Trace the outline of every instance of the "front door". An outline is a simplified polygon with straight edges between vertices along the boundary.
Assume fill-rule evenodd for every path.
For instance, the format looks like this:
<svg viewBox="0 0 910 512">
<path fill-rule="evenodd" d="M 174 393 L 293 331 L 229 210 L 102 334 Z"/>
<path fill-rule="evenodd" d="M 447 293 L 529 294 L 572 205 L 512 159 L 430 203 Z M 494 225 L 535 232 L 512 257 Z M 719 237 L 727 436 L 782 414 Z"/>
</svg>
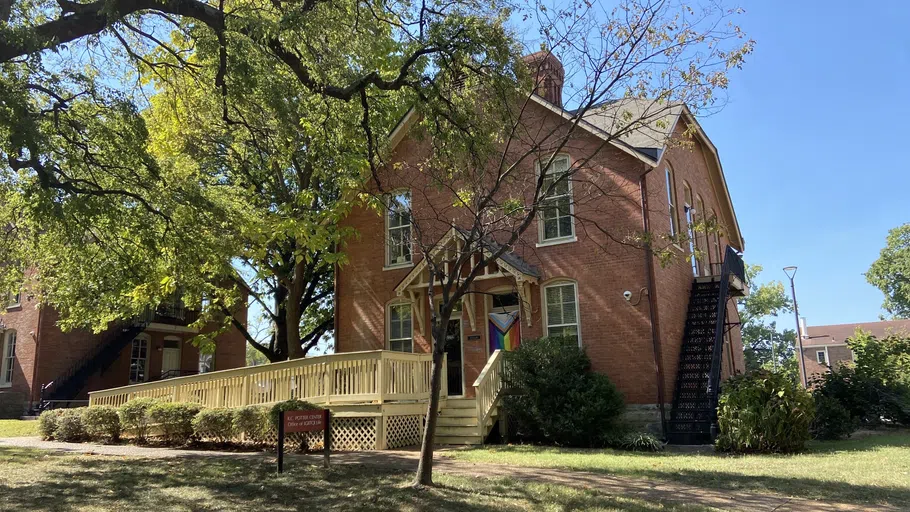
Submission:
<svg viewBox="0 0 910 512">
<path fill-rule="evenodd" d="M 162 378 L 166 378 L 179 376 L 180 364 L 180 351 L 179 347 L 174 348 L 172 347 L 166 347 L 163 349 L 161 373 Z"/>
<path fill-rule="evenodd" d="M 448 396 L 460 396 L 464 395 L 463 384 L 462 353 L 461 318 L 449 320 L 446 337 L 445 348 L 447 356 Z"/>
</svg>

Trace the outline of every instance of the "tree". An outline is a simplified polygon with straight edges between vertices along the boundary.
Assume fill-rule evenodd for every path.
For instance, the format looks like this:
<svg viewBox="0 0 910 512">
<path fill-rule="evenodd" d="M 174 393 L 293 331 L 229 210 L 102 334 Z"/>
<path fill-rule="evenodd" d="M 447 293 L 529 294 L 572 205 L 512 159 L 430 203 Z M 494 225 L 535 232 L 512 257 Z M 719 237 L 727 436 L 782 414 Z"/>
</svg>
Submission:
<svg viewBox="0 0 910 512">
<path fill-rule="evenodd" d="M 375 209 L 406 220 L 413 230 L 413 252 L 429 283 L 424 304 L 431 312 L 432 352 L 431 389 L 415 485 L 431 485 L 434 441 L 446 334 L 451 315 L 462 299 L 478 292 L 471 287 L 484 270 L 518 248 L 533 251 L 522 236 L 540 215 L 548 219 L 573 218 L 577 229 L 597 240 L 607 257 L 618 251 L 651 251 L 662 256 L 672 252 L 672 245 L 686 239 L 684 233 L 667 234 L 604 222 L 600 213 L 615 208 L 642 208 L 636 198 L 629 200 L 628 182 L 635 186 L 644 178 L 645 163 L 620 176 L 601 168 L 601 158 L 625 158 L 623 138 L 641 130 L 669 131 L 667 119 L 684 110 L 705 113 L 718 106 L 715 94 L 726 86 L 728 69 L 740 67 L 753 45 L 735 26 L 724 25 L 735 12 L 713 5 L 700 11 L 669 2 L 629 0 L 610 12 L 590 2 L 555 8 L 534 4 L 521 13 L 524 20 L 535 20 L 542 50 L 527 61 L 521 59 L 521 48 L 509 43 L 507 36 L 480 55 L 457 55 L 440 63 L 437 94 L 421 96 L 414 106 L 412 133 L 426 145 L 407 161 L 384 167 L 386 155 L 381 152 L 370 160 L 372 175 L 370 192 Z M 553 70 L 564 69 L 554 56 L 567 65 L 563 99 L 551 96 L 550 103 L 572 105 L 559 121 L 534 93 L 549 94 Z M 591 116 L 596 116 L 605 128 L 598 138 L 589 138 Z M 561 151 L 570 147 L 580 155 L 570 162 L 559 157 Z M 400 187 L 409 187 L 412 198 L 393 194 Z M 678 142 L 684 144 L 695 128 L 691 124 Z M 564 193 L 569 184 L 575 192 Z"/>
<path fill-rule="evenodd" d="M 788 298 L 783 284 L 779 281 L 766 282 L 759 285 L 757 279 L 762 270 L 761 265 L 747 265 L 746 275 L 752 289 L 749 295 L 738 300 L 738 308 L 742 325 L 742 334 L 746 367 L 747 371 L 763 369 L 783 372 L 798 381 L 798 362 L 796 358 L 796 329 L 778 330 L 776 320 L 769 320 L 792 311 L 792 301 Z"/>
<path fill-rule="evenodd" d="M 187 305 L 203 310 L 199 322 L 216 321 L 239 328 L 253 346 L 272 361 L 305 355 L 331 328 L 333 267 L 342 257 L 334 248 L 345 233 L 335 227 L 352 198 L 343 199 L 344 191 L 355 189 L 368 175 L 367 157 L 406 104 L 432 88 L 438 60 L 485 51 L 487 32 L 498 30 L 496 6 L 473 1 L 406 3 L 341 1 L 269 2 L 140 1 L 83 3 L 41 0 L 5 0 L 0 3 L 0 212 L 5 226 L 0 256 L 5 263 L 0 288 L 17 289 L 31 268 L 30 292 L 62 313 L 62 327 L 90 326 L 101 331 L 113 320 L 132 316 L 179 293 Z M 264 344 L 229 314 L 249 294 L 272 328 Z"/>
<path fill-rule="evenodd" d="M 889 231 L 886 246 L 881 250 L 879 258 L 873 263 L 865 275 L 868 282 L 881 290 L 885 297 L 883 307 L 893 319 L 910 318 L 910 223 L 906 223 Z"/>
</svg>

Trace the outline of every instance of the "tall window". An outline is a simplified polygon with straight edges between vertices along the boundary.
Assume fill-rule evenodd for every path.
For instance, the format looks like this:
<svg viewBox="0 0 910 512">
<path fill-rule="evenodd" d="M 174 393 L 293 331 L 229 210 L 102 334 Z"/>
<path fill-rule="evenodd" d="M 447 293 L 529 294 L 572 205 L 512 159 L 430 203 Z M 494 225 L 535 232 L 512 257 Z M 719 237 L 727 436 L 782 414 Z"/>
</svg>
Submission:
<svg viewBox="0 0 910 512">
<path fill-rule="evenodd" d="M 546 322 L 548 336 L 562 336 L 579 340 L 578 306 L 576 285 L 572 283 L 559 283 L 544 287 Z"/>
<path fill-rule="evenodd" d="M 413 338 L 411 305 L 408 303 L 390 304 L 388 313 L 389 323 L 389 349 L 394 351 L 407 352 L 413 352 Z"/>
<path fill-rule="evenodd" d="M 144 382 L 147 380 L 148 346 L 149 341 L 144 337 L 137 337 L 132 342 L 130 365 L 129 384 Z"/>
<path fill-rule="evenodd" d="M 570 238 L 574 236 L 574 223 L 572 215 L 572 194 L 569 173 L 569 157 L 560 156 L 555 158 L 549 168 L 545 170 L 542 188 L 542 196 L 540 204 L 540 240 L 543 242 Z"/>
<path fill-rule="evenodd" d="M 683 185 L 684 197 L 684 208 L 688 241 L 690 262 L 694 276 L 698 277 L 700 275 L 699 268 L 699 264 L 697 258 L 697 244 L 696 233 L 694 227 L 695 218 L 694 217 L 693 199 L 691 187 L 685 181 Z"/>
<path fill-rule="evenodd" d="M 411 250 L 411 198 L 409 192 L 405 191 L 389 195 L 387 200 L 386 231 L 386 266 L 409 265 L 412 259 Z"/>
<path fill-rule="evenodd" d="M 677 212 L 675 188 L 673 174 L 671 169 L 668 165 L 665 170 L 667 196 L 668 196 L 668 209 L 670 221 L 670 236 L 676 236 L 678 232 L 678 223 L 679 221 Z"/>
<path fill-rule="evenodd" d="M 828 364 L 827 358 L 827 354 L 825 350 L 820 350 L 816 352 L 817 361 L 819 364 L 826 365 Z"/>
<path fill-rule="evenodd" d="M 723 261 L 722 253 L 723 255 L 721 244 L 719 231 L 718 220 L 715 211 L 711 209 L 710 216 L 714 225 L 713 240 L 714 250 L 716 262 L 720 266 Z"/>
<path fill-rule="evenodd" d="M 2 354 L 2 362 L 0 362 L 0 386 L 10 386 L 12 383 L 13 372 L 15 364 L 15 354 L 17 334 L 15 330 L 9 330 L 5 333 Z"/>
<path fill-rule="evenodd" d="M 9 293 L 8 302 L 8 307 L 13 307 L 21 305 L 21 290 L 14 293 L 12 292 Z"/>
<path fill-rule="evenodd" d="M 705 228 L 705 207 L 703 199 L 698 195 L 695 196 L 695 206 L 696 222 L 702 233 L 696 232 L 695 244 L 697 252 L 697 259 L 699 266 L 702 270 L 702 275 L 709 275 L 710 271 L 709 267 L 706 263 L 708 259 L 708 253 L 707 240 L 708 234 Z"/>
</svg>

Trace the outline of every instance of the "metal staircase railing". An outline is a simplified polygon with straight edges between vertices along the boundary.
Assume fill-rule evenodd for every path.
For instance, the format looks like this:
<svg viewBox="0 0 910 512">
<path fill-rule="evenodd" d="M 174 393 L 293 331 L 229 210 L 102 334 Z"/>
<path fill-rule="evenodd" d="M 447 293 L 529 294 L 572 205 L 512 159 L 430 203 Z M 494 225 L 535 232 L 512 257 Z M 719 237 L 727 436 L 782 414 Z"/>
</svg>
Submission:
<svg viewBox="0 0 910 512">
<path fill-rule="evenodd" d="M 708 380 L 707 393 L 712 412 L 711 433 L 712 440 L 717 437 L 717 411 L 720 389 L 724 332 L 726 321 L 726 304 L 729 297 L 730 280 L 731 276 L 739 278 L 745 284 L 745 267 L 742 259 L 735 250 L 728 246 L 726 250 L 721 272 L 717 306 L 717 314 L 710 375 Z"/>
</svg>

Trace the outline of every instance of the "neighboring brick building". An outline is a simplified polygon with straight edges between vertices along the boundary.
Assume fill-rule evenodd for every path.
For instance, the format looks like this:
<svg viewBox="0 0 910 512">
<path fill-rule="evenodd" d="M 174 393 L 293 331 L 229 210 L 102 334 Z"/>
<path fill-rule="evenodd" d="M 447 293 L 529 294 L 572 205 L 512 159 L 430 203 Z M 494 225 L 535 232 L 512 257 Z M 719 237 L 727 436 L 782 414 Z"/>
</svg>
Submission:
<svg viewBox="0 0 910 512">
<path fill-rule="evenodd" d="M 802 343 L 802 356 L 806 374 L 810 385 L 814 375 L 826 372 L 839 364 L 854 361 L 854 355 L 846 343 L 847 339 L 852 337 L 858 328 L 870 333 L 877 338 L 882 338 L 892 334 L 910 334 L 910 320 L 895 320 L 891 321 L 866 322 L 804 327 Z"/>
<path fill-rule="evenodd" d="M 234 328 L 216 337 L 216 352 L 212 355 L 200 355 L 200 351 L 189 341 L 198 331 L 187 326 L 195 320 L 195 312 L 178 305 L 162 306 L 135 321 L 125 322 L 99 334 L 84 330 L 64 332 L 57 326 L 58 314 L 53 308 L 39 305 L 35 299 L 25 292 L 14 298 L 0 318 L 0 352 L 3 358 L 0 367 L 0 401 L 7 416 L 17 416 L 42 401 L 42 386 L 48 386 L 43 399 L 66 400 L 87 400 L 87 392 L 145 381 L 245 366 L 245 338 Z M 246 323 L 246 307 L 236 312 L 237 318 Z"/>
<path fill-rule="evenodd" d="M 510 321 L 517 316 L 522 340 L 558 333 L 576 336 L 591 358 L 595 370 L 606 373 L 623 393 L 628 403 L 655 412 L 661 400 L 668 405 L 673 398 L 693 282 L 717 280 L 727 245 L 742 252 L 743 242 L 716 150 L 686 108 L 677 108 L 665 117 L 667 128 L 634 134 L 620 143 L 607 144 L 586 167 L 587 179 L 610 183 L 610 199 L 588 194 L 580 201 L 581 186 L 568 189 L 575 217 L 595 218 L 616 233 L 636 234 L 649 225 L 652 232 L 684 231 L 688 219 L 716 219 L 723 233 L 698 234 L 696 243 L 705 257 L 694 263 L 689 248 L 675 247 L 679 255 L 666 267 L 640 248 L 614 243 L 594 230 L 575 229 L 575 223 L 563 219 L 554 224 L 537 220 L 512 250 L 476 282 L 450 326 L 455 334 L 447 345 L 450 395 L 473 397 L 472 386 L 496 346 L 510 347 Z M 343 246 L 348 261 L 339 267 L 336 279 L 336 352 L 383 349 L 425 352 L 431 347 L 424 266 L 410 247 L 412 220 L 432 215 L 458 223 L 458 210 L 441 214 L 426 205 L 452 205 L 452 198 L 430 184 L 417 167 L 431 149 L 426 139 L 409 135 L 415 116 L 409 112 L 393 134 L 392 170 L 383 175 L 384 190 L 394 190 L 400 209 L 383 214 L 357 207 L 343 223 L 360 233 Z M 559 68 L 529 107 L 530 125 L 559 129 L 572 115 L 561 107 L 561 64 L 554 60 L 546 69 Z M 599 110 L 588 115 L 553 167 L 566 167 L 594 153 L 611 121 L 600 117 Z M 738 324 L 728 327 L 723 359 L 723 375 L 744 371 L 741 337 Z M 461 229 L 443 224 L 432 233 L 424 224 L 421 236 L 424 243 L 440 240 L 457 245 Z M 690 145 L 673 144 L 690 127 L 695 131 Z M 728 323 L 739 323 L 734 303 L 728 302 Z M 530 180 L 538 172 L 528 168 Z"/>
</svg>

